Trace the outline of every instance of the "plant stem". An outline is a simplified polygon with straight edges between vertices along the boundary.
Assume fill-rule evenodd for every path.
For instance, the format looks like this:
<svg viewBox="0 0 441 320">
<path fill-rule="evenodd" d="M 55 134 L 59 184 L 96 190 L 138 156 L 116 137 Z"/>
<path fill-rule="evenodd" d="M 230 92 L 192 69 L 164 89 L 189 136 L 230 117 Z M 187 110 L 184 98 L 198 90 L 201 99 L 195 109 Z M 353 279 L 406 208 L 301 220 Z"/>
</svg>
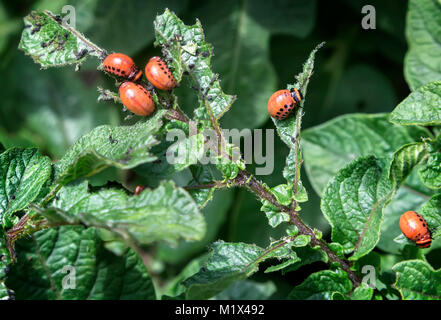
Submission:
<svg viewBox="0 0 441 320">
<path fill-rule="evenodd" d="M 245 186 L 260 198 L 263 198 L 269 201 L 281 211 L 289 214 L 290 218 L 289 223 L 295 225 L 298 229 L 300 234 L 306 235 L 310 236 L 312 246 L 319 246 L 327 255 L 330 262 L 334 262 L 339 264 L 343 270 L 347 272 L 348 276 L 354 285 L 356 287 L 360 285 L 361 281 L 357 274 L 350 269 L 352 263 L 337 256 L 328 246 L 326 242 L 317 238 L 313 230 L 305 224 L 299 217 L 296 211 L 286 206 L 279 204 L 273 195 L 264 188 L 261 182 L 258 181 L 255 177 L 250 175 L 247 171 L 241 170 L 236 178 L 236 184 L 241 185 L 247 184 Z"/>
</svg>

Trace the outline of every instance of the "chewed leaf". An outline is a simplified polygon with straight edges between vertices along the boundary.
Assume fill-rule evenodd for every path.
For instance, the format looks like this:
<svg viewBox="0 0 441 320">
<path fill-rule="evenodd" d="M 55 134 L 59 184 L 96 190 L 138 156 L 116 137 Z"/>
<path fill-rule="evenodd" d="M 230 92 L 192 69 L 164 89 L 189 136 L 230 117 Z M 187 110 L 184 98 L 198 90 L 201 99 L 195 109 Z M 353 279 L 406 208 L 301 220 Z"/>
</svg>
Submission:
<svg viewBox="0 0 441 320">
<path fill-rule="evenodd" d="M 195 118 L 207 120 L 212 118 L 216 121 L 230 108 L 236 97 L 224 93 L 220 85 L 217 75 L 211 71 L 211 57 L 213 53 L 213 48 L 209 43 L 205 42 L 205 38 L 201 24 L 198 20 L 194 25 L 190 26 L 185 25 L 174 13 L 167 9 L 162 15 L 157 16 L 154 24 L 156 35 L 156 44 L 160 45 L 164 48 L 163 52 L 167 59 L 171 59 L 171 66 L 173 70 L 173 74 L 177 80 L 180 80 L 184 71 L 188 72 L 192 80 L 193 84 L 198 90 L 199 104 L 199 108 L 195 110 Z"/>
<path fill-rule="evenodd" d="M 74 64 L 80 64 L 89 55 L 100 57 L 104 56 L 104 51 L 92 43 L 76 30 L 64 24 L 60 16 L 57 16 L 48 11 L 34 11 L 24 18 L 25 28 L 23 31 L 21 40 L 19 46 L 26 54 L 32 57 L 35 62 L 40 64 L 44 68 Z"/>
</svg>

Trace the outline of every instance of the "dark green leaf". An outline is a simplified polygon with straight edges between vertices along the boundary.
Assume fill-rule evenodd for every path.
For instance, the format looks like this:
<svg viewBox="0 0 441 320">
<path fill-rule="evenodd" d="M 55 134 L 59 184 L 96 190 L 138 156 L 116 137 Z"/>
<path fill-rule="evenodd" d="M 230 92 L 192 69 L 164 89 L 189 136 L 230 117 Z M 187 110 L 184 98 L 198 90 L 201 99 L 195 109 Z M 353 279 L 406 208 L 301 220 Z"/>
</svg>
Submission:
<svg viewBox="0 0 441 320">
<path fill-rule="evenodd" d="M 44 156 L 36 149 L 28 149 L 12 148 L 0 155 L 0 225 L 10 227 L 12 213 L 25 209 L 30 203 L 34 201 L 39 194 L 45 182 L 50 177 L 52 170 L 50 158 Z"/>
<path fill-rule="evenodd" d="M 211 299 L 216 300 L 267 300 L 271 295 L 277 291 L 276 285 L 271 281 L 264 282 L 264 283 L 247 280 L 242 280 L 234 283 L 228 288 Z"/>
<path fill-rule="evenodd" d="M 331 180 L 323 195 L 321 206 L 323 212 L 329 221 L 332 227 L 332 240 L 342 244 L 346 253 L 354 251 L 351 259 L 356 260 L 371 251 L 375 246 L 379 240 L 381 223 L 383 219 L 383 208 L 391 196 L 391 186 L 383 172 L 382 168 L 378 160 L 373 156 L 361 157 L 339 171 L 335 178 Z"/>
<path fill-rule="evenodd" d="M 99 227 L 111 230 L 118 234 L 124 239 L 128 239 L 144 244 L 159 240 L 165 240 L 174 242 L 181 238 L 199 240 L 204 236 L 206 228 L 205 222 L 195 202 L 185 190 L 175 187 L 173 182 L 165 182 L 154 190 L 147 189 L 135 196 L 128 196 L 125 192 L 115 189 L 104 189 L 95 193 L 88 193 L 87 181 L 79 184 L 65 186 L 58 192 L 57 197 L 47 209 L 37 210 L 42 214 L 55 223 L 60 222 L 74 224 L 84 223 L 89 226 Z"/>
<path fill-rule="evenodd" d="M 126 248 L 121 256 L 117 256 L 106 250 L 95 228 L 85 229 L 81 227 L 63 227 L 41 231 L 32 235 L 32 238 L 20 240 L 17 244 L 18 262 L 12 267 L 6 283 L 16 291 L 16 299 L 37 299 L 41 300 L 50 299 L 83 300 L 88 299 L 96 300 L 117 299 L 156 299 L 154 288 L 153 284 L 141 259 L 134 250 Z M 75 285 L 75 289 L 63 288 L 63 283 L 70 285 Z"/>
<path fill-rule="evenodd" d="M 441 300 L 441 270 L 435 271 L 428 263 L 421 260 L 410 260 L 398 263 L 393 268 L 396 274 L 397 278 L 395 286 L 399 291 L 403 299 L 408 300 Z"/>
<path fill-rule="evenodd" d="M 311 274 L 304 282 L 293 289 L 289 296 L 290 299 L 299 300 L 330 300 L 333 293 L 336 292 L 343 294 L 349 293 L 352 288 L 352 284 L 346 274 L 342 272 L 338 273 L 330 270 L 324 270 Z"/>
<path fill-rule="evenodd" d="M 409 47 L 404 63 L 404 74 L 411 90 L 415 90 L 419 87 L 431 81 L 441 80 L 441 69 L 439 62 L 441 56 L 439 52 L 441 41 L 440 30 L 441 32 L 441 6 L 437 1 L 431 0 L 409 0 L 406 27 L 406 35 Z"/>
</svg>

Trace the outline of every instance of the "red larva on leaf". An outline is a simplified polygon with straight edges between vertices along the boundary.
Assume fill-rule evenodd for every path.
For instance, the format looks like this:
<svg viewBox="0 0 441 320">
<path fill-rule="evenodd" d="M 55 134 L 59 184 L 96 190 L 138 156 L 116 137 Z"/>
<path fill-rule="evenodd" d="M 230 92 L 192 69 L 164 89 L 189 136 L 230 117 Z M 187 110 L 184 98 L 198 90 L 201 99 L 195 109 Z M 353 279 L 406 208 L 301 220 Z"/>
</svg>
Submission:
<svg viewBox="0 0 441 320">
<path fill-rule="evenodd" d="M 145 187 L 140 185 L 138 186 L 136 186 L 134 193 L 134 195 L 139 195 L 144 189 L 145 191 Z"/>
<path fill-rule="evenodd" d="M 399 221 L 400 228 L 404 235 L 409 239 L 415 242 L 418 247 L 424 248 L 428 248 L 431 244 L 431 234 L 426 222 L 423 217 L 414 211 L 406 211 L 400 218 L 400 223 Z"/>
<path fill-rule="evenodd" d="M 129 56 L 119 53 L 114 53 L 107 56 L 103 62 L 104 70 L 109 73 L 117 76 L 123 78 L 133 81 L 137 81 L 142 75 L 142 71 L 138 69 L 133 61 Z"/>
<path fill-rule="evenodd" d="M 268 111 L 271 116 L 279 120 L 286 119 L 296 106 L 301 102 L 302 98 L 301 92 L 294 88 L 290 91 L 285 89 L 286 90 L 278 90 L 269 98 L 268 103 Z"/>
<path fill-rule="evenodd" d="M 125 107 L 133 113 L 137 115 L 144 116 L 149 116 L 154 112 L 155 108 L 154 102 L 149 92 L 142 86 L 138 84 L 131 82 L 125 82 L 119 87 L 119 92 L 121 100 Z"/>
<path fill-rule="evenodd" d="M 162 90 L 170 90 L 176 87 L 177 83 L 166 63 L 159 57 L 155 56 L 150 59 L 145 68 L 145 74 L 149 82 L 156 88 Z"/>
</svg>

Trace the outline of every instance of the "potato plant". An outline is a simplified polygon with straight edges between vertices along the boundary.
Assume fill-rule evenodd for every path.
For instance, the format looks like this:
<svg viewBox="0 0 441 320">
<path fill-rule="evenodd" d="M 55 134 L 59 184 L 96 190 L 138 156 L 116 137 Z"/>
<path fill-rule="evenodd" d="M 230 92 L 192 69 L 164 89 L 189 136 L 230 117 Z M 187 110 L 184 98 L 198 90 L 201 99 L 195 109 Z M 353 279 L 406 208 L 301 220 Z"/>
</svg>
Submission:
<svg viewBox="0 0 441 320">
<path fill-rule="evenodd" d="M 292 81 L 281 85 L 281 89 L 296 89 L 302 92 L 302 100 L 288 118 L 266 122 L 265 130 L 274 129 L 281 142 L 272 151 L 282 159 L 272 175 L 281 179 L 258 176 L 238 145 L 231 142 L 223 125 L 241 129 L 262 127 L 268 118 L 266 101 L 276 89 L 275 73 L 267 60 L 269 31 L 288 32 L 283 23 L 264 26 L 255 23 L 265 10 L 265 1 L 256 1 L 256 6 L 236 9 L 245 14 L 236 30 L 227 18 L 223 25 L 209 26 L 197 20 L 192 24 L 185 23 L 175 11 L 165 9 L 141 22 L 143 29 L 129 30 L 118 48 L 99 28 L 83 33 L 66 23 L 63 15 L 38 7 L 25 16 L 19 46 L 21 61 L 32 62 L 40 67 L 41 80 L 35 82 L 27 81 L 25 72 L 7 74 L 23 86 L 23 99 L 30 100 L 27 87 L 50 89 L 49 98 L 41 103 L 56 106 L 68 121 L 59 126 L 52 113 L 28 108 L 28 128 L 13 135 L 0 131 L 0 298 L 5 299 L 315 299 L 342 300 L 441 299 L 441 276 L 435 256 L 440 247 L 441 205 L 441 85 L 440 50 L 441 6 L 434 0 L 410 0 L 407 9 L 406 34 L 409 47 L 404 60 L 404 77 L 411 91 L 402 101 L 390 106 L 391 112 L 348 112 L 306 129 L 301 128 L 309 115 L 314 115 L 314 79 L 321 76 L 319 57 L 331 45 L 326 38 L 315 39 L 295 69 L 289 69 Z M 121 124 L 114 114 L 101 111 L 123 109 L 118 92 L 122 79 L 105 72 L 102 63 L 105 57 L 116 49 L 132 53 L 140 49 L 140 41 L 153 41 L 154 47 L 168 65 L 179 87 L 169 91 L 155 89 L 144 77 L 138 83 L 151 91 L 156 111 L 149 117 L 134 116 L 127 110 Z M 401 215 L 408 210 L 417 211 L 428 225 L 432 242 L 429 248 L 421 248 L 402 234 L 398 224 Z M 86 91 L 73 77 L 72 68 L 81 73 L 101 74 L 108 79 Z M 233 42 L 245 39 L 247 46 L 218 51 L 203 28 L 210 28 L 214 40 L 221 36 Z M 380 80 L 372 84 L 366 83 L 369 101 L 390 103 Z M 234 234 L 252 230 L 256 219 L 265 219 L 265 233 L 255 229 L 257 241 L 234 241 Z M 315 9 L 315 1 L 295 1 L 304 18 Z M 313 26 L 301 19 L 290 25 L 306 37 Z M 82 131 L 71 143 L 59 138 L 69 130 Z M 10 95 L 6 95 L 4 112 L 16 114 Z M 92 94 L 100 101 L 91 114 L 87 102 Z M 326 223 L 317 224 L 310 220 L 311 207 Z M 112 30 L 125 22 L 114 18 L 106 27 Z M 78 110 L 89 116 L 79 130 Z M 339 89 L 343 81 L 334 87 L 338 99 L 346 94 Z M 185 133 L 178 141 L 168 138 L 176 132 Z M 214 5 L 207 4 L 202 11 L 216 13 Z M 226 224 L 233 226 L 225 235 L 220 227 Z M 66 98 L 67 87 L 79 95 Z M 212 67 L 218 59 L 229 67 Z M 170 154 L 179 154 L 178 162 L 169 161 Z M 247 84 L 250 75 L 259 82 Z M 367 71 L 361 67 L 355 73 L 363 75 Z M 137 60 L 146 63 L 153 54 L 149 56 Z M 224 16 L 227 5 L 217 13 Z"/>
</svg>

